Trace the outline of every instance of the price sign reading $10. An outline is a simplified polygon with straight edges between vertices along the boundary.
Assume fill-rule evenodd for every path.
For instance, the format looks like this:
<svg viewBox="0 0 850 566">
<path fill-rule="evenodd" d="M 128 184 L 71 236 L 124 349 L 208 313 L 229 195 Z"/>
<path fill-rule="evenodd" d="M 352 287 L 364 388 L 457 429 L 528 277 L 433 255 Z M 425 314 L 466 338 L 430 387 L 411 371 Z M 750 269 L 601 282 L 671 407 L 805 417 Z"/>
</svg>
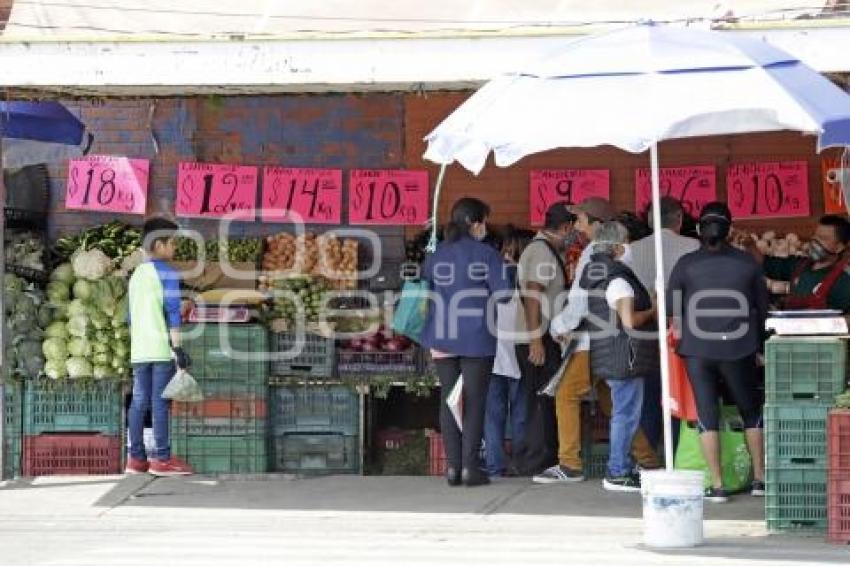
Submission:
<svg viewBox="0 0 850 566">
<path fill-rule="evenodd" d="M 788 161 L 739 164 L 730 165 L 727 171 L 727 200 L 733 218 L 785 217 L 810 216 L 810 207 L 807 165 L 807 161 Z"/>
<path fill-rule="evenodd" d="M 350 224 L 421 225 L 427 221 L 429 216 L 429 191 L 427 171 L 407 170 L 354 170 L 350 172 L 349 193 L 349 220 Z"/>
<path fill-rule="evenodd" d="M 131 159 L 124 157 L 102 156 L 88 156 L 84 158 L 70 160 L 67 179 L 65 205 L 67 209 L 72 209 L 145 215 L 146 210 L 149 170 L 149 161 L 144 159 Z"/>
<path fill-rule="evenodd" d="M 299 222 L 321 224 L 339 224 L 341 216 L 342 188 L 342 170 L 324 169 L 265 167 L 264 172 L 261 217 L 265 222 Z"/>
<path fill-rule="evenodd" d="M 258 182 L 257 167 L 216 164 L 181 162 L 179 166 L 176 205 L 176 215 L 183 217 L 206 217 L 210 218 L 227 217 L 234 220 L 251 221 L 255 219 Z"/>
</svg>

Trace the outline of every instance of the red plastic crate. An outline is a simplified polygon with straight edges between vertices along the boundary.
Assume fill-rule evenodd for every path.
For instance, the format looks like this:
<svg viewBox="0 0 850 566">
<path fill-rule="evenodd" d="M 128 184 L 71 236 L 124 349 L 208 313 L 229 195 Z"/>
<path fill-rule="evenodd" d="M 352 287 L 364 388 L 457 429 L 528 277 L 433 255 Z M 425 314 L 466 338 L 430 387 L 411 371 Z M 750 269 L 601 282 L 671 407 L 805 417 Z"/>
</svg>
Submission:
<svg viewBox="0 0 850 566">
<path fill-rule="evenodd" d="M 428 474 L 432 476 L 443 476 L 446 472 L 447 464 L 442 435 L 435 431 L 428 431 L 429 447 L 428 470 Z"/>
<path fill-rule="evenodd" d="M 828 505 L 827 512 L 827 538 L 829 542 L 843 544 L 850 543 L 850 470 L 832 470 L 828 471 L 827 501 Z"/>
<path fill-rule="evenodd" d="M 36 436 L 25 436 L 23 448 L 23 476 L 64 475 L 104 475 L 121 473 L 122 451 L 122 437 L 96 434 L 44 434 Z"/>
<path fill-rule="evenodd" d="M 834 409 L 829 412 L 827 423 L 827 443 L 828 467 L 832 470 L 838 470 L 850 472 L 850 409 Z"/>
</svg>

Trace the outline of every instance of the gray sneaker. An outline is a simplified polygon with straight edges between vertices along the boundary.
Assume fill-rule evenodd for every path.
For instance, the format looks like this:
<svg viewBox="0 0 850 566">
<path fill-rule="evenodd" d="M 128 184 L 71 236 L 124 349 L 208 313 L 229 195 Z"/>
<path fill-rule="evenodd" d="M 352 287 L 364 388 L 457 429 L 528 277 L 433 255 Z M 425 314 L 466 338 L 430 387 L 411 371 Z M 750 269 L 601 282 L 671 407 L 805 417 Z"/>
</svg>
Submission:
<svg viewBox="0 0 850 566">
<path fill-rule="evenodd" d="M 541 484 L 572 483 L 581 482 L 585 480 L 583 473 L 560 465 L 556 465 L 547 469 L 541 473 L 533 476 L 533 482 Z"/>
</svg>

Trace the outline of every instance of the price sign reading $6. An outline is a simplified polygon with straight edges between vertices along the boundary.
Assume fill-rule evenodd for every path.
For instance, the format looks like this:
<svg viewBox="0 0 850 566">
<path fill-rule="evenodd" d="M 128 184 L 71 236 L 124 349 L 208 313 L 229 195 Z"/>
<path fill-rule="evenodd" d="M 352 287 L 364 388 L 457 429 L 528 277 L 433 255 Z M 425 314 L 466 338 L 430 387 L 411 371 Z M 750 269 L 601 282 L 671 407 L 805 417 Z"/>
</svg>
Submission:
<svg viewBox="0 0 850 566">
<path fill-rule="evenodd" d="M 142 159 L 130 159 L 125 157 L 103 156 L 95 155 L 69 161 L 65 203 L 66 209 L 72 209 L 145 215 L 149 170 L 149 161 Z"/>
<path fill-rule="evenodd" d="M 429 214 L 429 196 L 428 175 L 427 171 L 403 170 L 354 170 L 350 172 L 349 192 L 349 220 L 350 224 L 422 225 L 427 221 Z"/>
<path fill-rule="evenodd" d="M 258 178 L 256 167 L 230 165 L 182 162 L 179 166 L 176 211 L 177 216 L 188 217 L 226 217 L 236 220 L 250 221 L 255 219 Z"/>
</svg>

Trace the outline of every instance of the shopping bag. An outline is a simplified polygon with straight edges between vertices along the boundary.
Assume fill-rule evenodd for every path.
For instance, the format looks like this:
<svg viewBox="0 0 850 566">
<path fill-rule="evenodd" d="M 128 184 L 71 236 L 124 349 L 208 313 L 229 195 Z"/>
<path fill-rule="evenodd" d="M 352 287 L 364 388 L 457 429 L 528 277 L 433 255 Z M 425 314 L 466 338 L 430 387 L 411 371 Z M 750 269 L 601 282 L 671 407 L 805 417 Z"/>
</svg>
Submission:
<svg viewBox="0 0 850 566">
<path fill-rule="evenodd" d="M 719 434 L 719 440 L 721 448 L 721 474 L 724 488 L 732 493 L 747 490 L 752 482 L 752 460 L 747 449 L 743 422 L 735 406 L 724 406 L 721 410 L 721 418 Z M 675 469 L 705 471 L 705 487 L 711 486 L 712 480 L 702 453 L 699 437 L 699 432 L 695 424 L 682 420 L 678 446 L 675 457 Z"/>
<path fill-rule="evenodd" d="M 195 379 L 184 369 L 178 369 L 163 391 L 162 398 L 182 402 L 199 402 L 203 400 L 203 392 Z"/>
<path fill-rule="evenodd" d="M 685 362 L 676 352 L 677 343 L 672 327 L 667 335 L 668 347 L 669 377 L 671 412 L 673 416 L 683 420 L 696 421 L 698 417 L 695 400 L 690 383 Z"/>
<path fill-rule="evenodd" d="M 461 374 L 446 400 L 446 403 L 455 419 L 459 430 L 462 431 L 463 409 L 462 389 L 463 387 L 463 377 Z"/>
<path fill-rule="evenodd" d="M 393 316 L 391 328 L 394 332 L 405 336 L 416 342 L 420 342 L 420 337 L 425 325 L 428 314 L 428 300 L 429 286 L 426 280 L 419 281 L 406 281 L 402 289 L 401 295 Z"/>
</svg>

